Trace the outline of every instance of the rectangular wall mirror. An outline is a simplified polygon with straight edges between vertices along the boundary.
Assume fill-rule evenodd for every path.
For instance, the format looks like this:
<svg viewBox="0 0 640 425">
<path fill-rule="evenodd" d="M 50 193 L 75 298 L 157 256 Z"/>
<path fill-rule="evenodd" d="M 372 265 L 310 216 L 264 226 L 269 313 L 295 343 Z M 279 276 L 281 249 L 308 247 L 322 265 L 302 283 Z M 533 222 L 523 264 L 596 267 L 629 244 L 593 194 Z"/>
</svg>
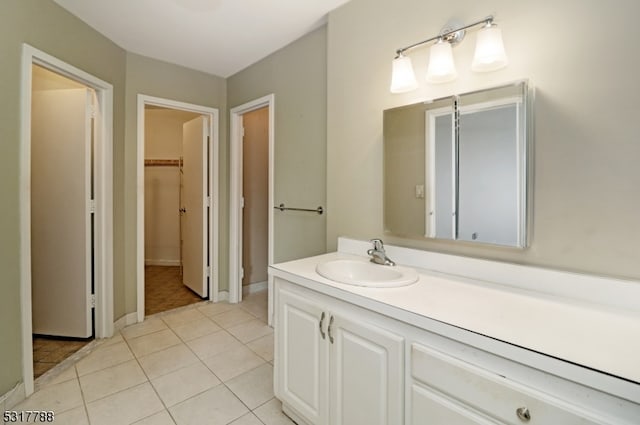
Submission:
<svg viewBox="0 0 640 425">
<path fill-rule="evenodd" d="M 525 80 L 516 83 L 479 91 L 391 109 L 384 111 L 384 223 L 386 232 L 399 236 L 437 238 L 525 248 L 527 241 L 527 170 L 529 87 Z"/>
</svg>

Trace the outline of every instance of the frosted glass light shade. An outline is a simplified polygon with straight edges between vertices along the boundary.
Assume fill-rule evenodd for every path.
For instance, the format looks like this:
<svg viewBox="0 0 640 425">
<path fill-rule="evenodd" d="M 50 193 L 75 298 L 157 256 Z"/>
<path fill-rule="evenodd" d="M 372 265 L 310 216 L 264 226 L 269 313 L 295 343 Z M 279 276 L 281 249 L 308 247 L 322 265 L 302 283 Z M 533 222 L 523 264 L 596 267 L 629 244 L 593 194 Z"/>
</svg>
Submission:
<svg viewBox="0 0 640 425">
<path fill-rule="evenodd" d="M 478 33 L 475 52 L 471 67 L 474 72 L 487 72 L 496 70 L 504 67 L 509 63 L 504 48 L 501 31 L 496 25 L 482 28 Z"/>
<path fill-rule="evenodd" d="M 451 43 L 441 41 L 431 46 L 430 51 L 429 62 L 427 70 L 426 80 L 431 83 L 442 83 L 454 80 L 457 76 L 455 65 L 453 59 Z"/>
<path fill-rule="evenodd" d="M 394 59 L 392 63 L 392 77 L 390 89 L 391 93 L 404 93 L 416 89 L 418 86 L 410 58 L 405 56 L 400 55 Z"/>
</svg>

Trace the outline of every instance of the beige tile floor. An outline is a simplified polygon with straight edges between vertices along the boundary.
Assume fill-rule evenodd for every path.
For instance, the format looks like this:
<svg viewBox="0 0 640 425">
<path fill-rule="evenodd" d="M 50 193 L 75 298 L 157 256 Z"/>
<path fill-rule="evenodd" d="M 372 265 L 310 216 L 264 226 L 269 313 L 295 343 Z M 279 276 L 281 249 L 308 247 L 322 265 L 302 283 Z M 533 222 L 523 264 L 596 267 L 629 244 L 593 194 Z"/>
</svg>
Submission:
<svg viewBox="0 0 640 425">
<path fill-rule="evenodd" d="M 201 302 L 202 298 L 185 286 L 182 282 L 182 276 L 180 272 L 180 267 L 170 266 L 145 266 L 145 315 L 150 315 L 189 305 L 194 303 Z"/>
<path fill-rule="evenodd" d="M 202 298 L 183 285 L 179 267 L 167 266 L 145 266 L 145 315 L 150 315 L 200 302 Z M 89 343 L 93 338 L 85 340 L 60 338 L 34 335 L 33 340 L 33 361 L 34 377 L 38 378 Z"/>
<path fill-rule="evenodd" d="M 34 377 L 38 378 L 67 358 L 71 356 L 92 341 L 94 339 L 70 339 L 33 335 L 33 363 Z"/>
<path fill-rule="evenodd" d="M 160 425 L 169 424 L 186 425 L 190 424 L 277 425 L 294 423 L 281 413 L 281 404 L 273 395 L 273 330 L 266 325 L 266 291 L 246 296 L 242 304 L 214 303 L 200 303 L 148 317 L 144 322 L 126 328 L 108 340 L 95 341 L 36 381 L 36 393 L 11 410 L 54 410 L 56 423 L 72 425 L 78 424 L 109 425 L 144 424 Z"/>
</svg>

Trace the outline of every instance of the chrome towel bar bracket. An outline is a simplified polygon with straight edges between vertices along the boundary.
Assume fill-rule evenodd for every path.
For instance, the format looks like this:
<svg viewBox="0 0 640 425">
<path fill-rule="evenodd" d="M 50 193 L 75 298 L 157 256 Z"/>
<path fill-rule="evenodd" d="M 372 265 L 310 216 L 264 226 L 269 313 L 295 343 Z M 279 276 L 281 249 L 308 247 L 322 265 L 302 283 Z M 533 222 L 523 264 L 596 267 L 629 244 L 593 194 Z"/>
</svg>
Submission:
<svg viewBox="0 0 640 425">
<path fill-rule="evenodd" d="M 298 208 L 286 207 L 284 203 L 282 203 L 278 206 L 274 206 L 274 209 L 277 209 L 281 211 L 289 210 L 293 211 L 297 211 L 314 212 L 320 215 L 322 215 L 324 211 L 323 207 L 320 206 L 315 209 L 308 209 Z"/>
</svg>

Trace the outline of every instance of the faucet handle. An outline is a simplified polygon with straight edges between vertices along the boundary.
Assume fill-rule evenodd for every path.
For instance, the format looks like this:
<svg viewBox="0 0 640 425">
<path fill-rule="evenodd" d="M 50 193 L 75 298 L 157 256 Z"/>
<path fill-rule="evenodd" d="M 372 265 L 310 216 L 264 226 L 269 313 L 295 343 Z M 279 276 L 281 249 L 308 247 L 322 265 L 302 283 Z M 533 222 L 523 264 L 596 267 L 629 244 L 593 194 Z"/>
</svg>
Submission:
<svg viewBox="0 0 640 425">
<path fill-rule="evenodd" d="M 370 242 L 373 243 L 373 249 L 377 251 L 383 251 L 384 249 L 384 245 L 382 240 L 380 239 L 371 239 Z"/>
</svg>

